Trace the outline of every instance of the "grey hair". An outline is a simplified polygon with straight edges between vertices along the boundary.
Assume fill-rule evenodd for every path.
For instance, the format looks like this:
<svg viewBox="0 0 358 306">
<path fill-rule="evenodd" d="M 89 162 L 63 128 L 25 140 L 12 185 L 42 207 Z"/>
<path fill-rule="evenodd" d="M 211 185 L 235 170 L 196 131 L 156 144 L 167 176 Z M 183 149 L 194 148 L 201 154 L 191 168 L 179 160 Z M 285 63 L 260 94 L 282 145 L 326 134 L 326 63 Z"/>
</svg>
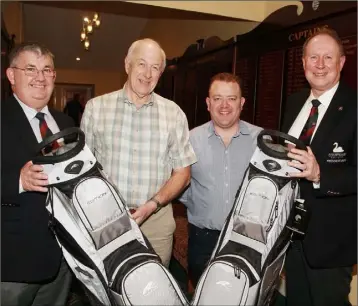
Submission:
<svg viewBox="0 0 358 306">
<path fill-rule="evenodd" d="M 10 67 L 14 66 L 17 59 L 23 52 L 31 52 L 36 54 L 40 56 L 49 56 L 54 64 L 54 58 L 55 58 L 53 54 L 48 48 L 41 44 L 34 42 L 26 42 L 18 45 L 14 48 L 11 51 L 9 55 L 9 63 Z"/>
<path fill-rule="evenodd" d="M 166 55 L 164 51 L 158 42 L 152 39 L 148 38 L 144 38 L 133 42 L 129 48 L 127 53 L 126 58 L 127 61 L 131 61 L 133 55 L 139 46 L 143 44 L 144 43 L 151 43 L 156 45 L 160 50 L 162 57 L 161 71 L 163 72 L 166 66 Z"/>
</svg>

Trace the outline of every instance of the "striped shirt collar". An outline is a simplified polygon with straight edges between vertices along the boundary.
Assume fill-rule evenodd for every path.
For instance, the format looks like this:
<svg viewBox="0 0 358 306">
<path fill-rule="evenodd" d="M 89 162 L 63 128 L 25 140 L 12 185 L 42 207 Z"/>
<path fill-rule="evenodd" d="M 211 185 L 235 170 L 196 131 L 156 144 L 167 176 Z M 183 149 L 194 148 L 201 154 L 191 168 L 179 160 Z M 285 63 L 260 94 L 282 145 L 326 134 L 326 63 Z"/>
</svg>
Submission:
<svg viewBox="0 0 358 306">
<path fill-rule="evenodd" d="M 122 94 L 122 100 L 126 103 L 130 104 L 134 104 L 129 98 L 127 94 L 127 83 L 125 83 L 123 87 Z M 143 106 L 152 106 L 155 102 L 154 92 L 153 91 L 150 95 L 148 102 L 144 103 Z"/>
<path fill-rule="evenodd" d="M 247 126 L 246 126 L 240 119 L 238 123 L 239 125 L 239 129 L 237 133 L 233 136 L 234 138 L 239 136 L 241 134 L 246 135 L 250 134 L 250 133 Z M 216 135 L 215 129 L 214 126 L 213 121 L 210 121 L 210 124 L 208 126 L 208 138 L 209 138 L 214 135 Z"/>
</svg>

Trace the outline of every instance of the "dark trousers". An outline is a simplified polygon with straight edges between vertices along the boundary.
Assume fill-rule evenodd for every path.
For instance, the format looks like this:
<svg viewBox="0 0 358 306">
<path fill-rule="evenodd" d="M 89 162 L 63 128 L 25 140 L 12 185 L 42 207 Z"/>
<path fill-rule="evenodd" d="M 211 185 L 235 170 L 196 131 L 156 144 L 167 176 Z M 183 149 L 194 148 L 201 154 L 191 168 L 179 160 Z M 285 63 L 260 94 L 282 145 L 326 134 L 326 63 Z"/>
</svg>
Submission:
<svg viewBox="0 0 358 306">
<path fill-rule="evenodd" d="M 304 253 L 301 241 L 294 241 L 290 247 L 287 253 L 285 268 L 286 270 L 286 288 L 287 306 L 346 306 L 351 305 L 348 298 L 352 276 L 353 267 L 344 267 L 324 269 L 315 269 L 310 267 L 307 262 Z"/>
<path fill-rule="evenodd" d="M 199 228 L 189 223 L 188 248 L 188 267 L 189 277 L 191 278 L 193 286 L 196 287 L 200 277 L 205 269 L 214 249 L 220 234 L 220 231 L 216 230 L 204 229 Z"/>
<path fill-rule="evenodd" d="M 58 274 L 54 280 L 45 284 L 30 284 L 26 283 L 4 282 L 1 283 L 1 305 L 8 306 L 43 306 L 47 305 L 64 306 L 66 303 L 72 279 L 71 273 L 64 259 L 63 258 Z"/>
</svg>

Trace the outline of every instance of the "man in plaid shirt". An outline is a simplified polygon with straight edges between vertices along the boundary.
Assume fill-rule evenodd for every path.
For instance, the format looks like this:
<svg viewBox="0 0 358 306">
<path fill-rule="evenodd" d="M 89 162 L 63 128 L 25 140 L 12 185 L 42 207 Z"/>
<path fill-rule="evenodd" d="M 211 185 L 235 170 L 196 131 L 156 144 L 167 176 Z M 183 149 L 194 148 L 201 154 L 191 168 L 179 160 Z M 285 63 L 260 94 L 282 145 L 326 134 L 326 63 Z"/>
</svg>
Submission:
<svg viewBox="0 0 358 306">
<path fill-rule="evenodd" d="M 127 205 L 135 211 L 132 215 L 143 231 L 162 260 L 164 265 L 168 266 L 171 256 L 175 223 L 171 203 L 186 187 L 190 181 L 190 165 L 196 162 L 196 157 L 189 140 L 189 133 L 187 119 L 184 113 L 177 104 L 158 95 L 153 92 L 165 67 L 166 57 L 164 52 L 157 42 L 150 39 L 142 39 L 134 42 L 129 49 L 125 61 L 125 69 L 128 77 L 123 89 L 94 98 L 87 103 L 80 127 L 85 132 L 87 144 L 91 149 L 102 166 L 126 201 Z"/>
</svg>

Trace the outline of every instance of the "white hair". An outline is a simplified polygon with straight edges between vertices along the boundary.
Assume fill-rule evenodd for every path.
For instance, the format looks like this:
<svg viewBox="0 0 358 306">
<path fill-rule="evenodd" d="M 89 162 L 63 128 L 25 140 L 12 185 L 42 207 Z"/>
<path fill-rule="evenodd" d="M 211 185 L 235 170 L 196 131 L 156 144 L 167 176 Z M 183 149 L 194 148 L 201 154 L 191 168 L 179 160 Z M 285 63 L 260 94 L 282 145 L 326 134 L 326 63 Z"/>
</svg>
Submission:
<svg viewBox="0 0 358 306">
<path fill-rule="evenodd" d="M 161 47 L 159 43 L 152 39 L 148 38 L 144 38 L 133 42 L 129 48 L 126 57 L 126 61 L 130 62 L 132 59 L 132 57 L 135 52 L 141 45 L 146 44 L 151 44 L 149 43 L 156 45 L 160 50 L 162 56 L 162 60 L 161 69 L 163 72 L 166 66 L 166 55 L 164 51 Z"/>
</svg>

